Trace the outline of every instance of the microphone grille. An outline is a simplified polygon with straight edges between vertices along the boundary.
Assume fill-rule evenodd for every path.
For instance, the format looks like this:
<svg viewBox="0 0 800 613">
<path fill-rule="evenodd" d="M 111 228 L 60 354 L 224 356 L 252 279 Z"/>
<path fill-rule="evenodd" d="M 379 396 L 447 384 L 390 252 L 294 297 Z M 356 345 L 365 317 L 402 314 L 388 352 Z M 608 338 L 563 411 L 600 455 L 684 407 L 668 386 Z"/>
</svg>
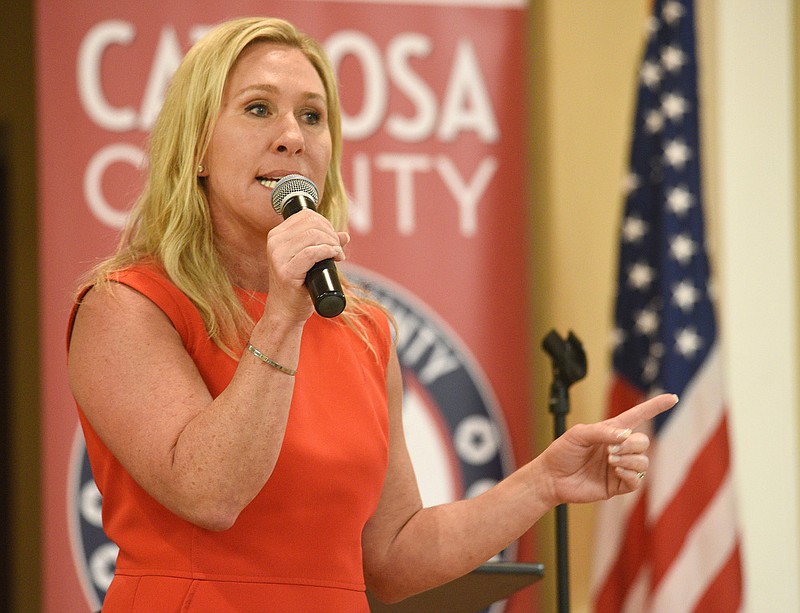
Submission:
<svg viewBox="0 0 800 613">
<path fill-rule="evenodd" d="M 293 194 L 300 193 L 311 198 L 315 206 L 318 201 L 318 191 L 313 181 L 302 175 L 297 174 L 293 174 L 282 177 L 276 184 L 272 194 L 272 206 L 278 214 L 282 214 L 284 205 L 287 199 Z"/>
</svg>

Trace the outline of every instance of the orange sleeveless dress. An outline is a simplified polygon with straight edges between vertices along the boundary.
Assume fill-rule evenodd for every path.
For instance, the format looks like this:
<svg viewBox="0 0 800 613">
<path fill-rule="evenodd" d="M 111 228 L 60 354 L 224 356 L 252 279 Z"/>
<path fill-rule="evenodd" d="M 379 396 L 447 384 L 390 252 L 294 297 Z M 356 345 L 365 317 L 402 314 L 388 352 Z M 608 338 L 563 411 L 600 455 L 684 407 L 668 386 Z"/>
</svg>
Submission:
<svg viewBox="0 0 800 613">
<path fill-rule="evenodd" d="M 103 613 L 134 612 L 195 612 L 202 613 L 283 612 L 368 613 L 361 552 L 361 531 L 378 503 L 388 461 L 388 430 L 386 368 L 391 342 L 387 319 L 376 308 L 366 327 L 380 360 L 341 321 L 312 316 L 304 327 L 299 364 L 284 443 L 275 470 L 257 497 L 244 509 L 231 529 L 219 532 L 204 530 L 176 516 L 148 495 L 115 459 L 78 408 L 95 480 L 103 497 L 103 524 L 106 535 L 120 547 L 115 576 L 103 603 Z M 153 268 L 142 266 L 119 273 L 114 279 L 143 293 L 162 309 L 175 326 L 214 398 L 230 381 L 237 364 L 209 340 L 197 309 L 166 277 Z M 266 295 L 240 293 L 244 306 L 258 318 Z"/>
</svg>

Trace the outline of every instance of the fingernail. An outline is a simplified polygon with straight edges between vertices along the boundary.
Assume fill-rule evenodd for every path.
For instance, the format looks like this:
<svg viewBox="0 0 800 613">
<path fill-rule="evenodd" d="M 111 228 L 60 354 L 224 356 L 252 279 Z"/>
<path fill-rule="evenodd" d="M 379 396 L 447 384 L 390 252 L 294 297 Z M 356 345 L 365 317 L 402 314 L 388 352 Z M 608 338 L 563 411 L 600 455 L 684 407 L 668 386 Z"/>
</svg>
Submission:
<svg viewBox="0 0 800 613">
<path fill-rule="evenodd" d="M 608 448 L 608 452 L 611 454 L 615 454 L 621 451 L 621 445 L 609 445 Z"/>
<path fill-rule="evenodd" d="M 624 440 L 628 438 L 631 435 L 632 431 L 631 429 L 624 429 L 618 433 L 616 438 L 619 439 Z"/>
<path fill-rule="evenodd" d="M 619 462 L 620 458 L 620 456 L 612 454 L 608 456 L 608 462 L 611 464 L 615 464 Z"/>
</svg>

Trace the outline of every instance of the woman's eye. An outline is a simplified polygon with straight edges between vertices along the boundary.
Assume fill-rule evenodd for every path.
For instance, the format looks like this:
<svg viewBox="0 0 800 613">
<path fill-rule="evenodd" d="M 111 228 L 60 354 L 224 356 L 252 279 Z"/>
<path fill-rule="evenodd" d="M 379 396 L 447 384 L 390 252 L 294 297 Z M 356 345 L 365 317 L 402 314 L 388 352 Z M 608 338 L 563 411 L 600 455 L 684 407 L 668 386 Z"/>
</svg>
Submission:
<svg viewBox="0 0 800 613">
<path fill-rule="evenodd" d="M 322 118 L 322 114 L 320 112 L 312 110 L 308 110 L 303 113 L 302 116 L 308 125 L 315 125 L 321 122 Z"/>
<path fill-rule="evenodd" d="M 266 104 L 262 103 L 252 103 L 245 107 L 246 112 L 261 117 L 265 117 L 268 113 L 268 108 Z"/>
</svg>

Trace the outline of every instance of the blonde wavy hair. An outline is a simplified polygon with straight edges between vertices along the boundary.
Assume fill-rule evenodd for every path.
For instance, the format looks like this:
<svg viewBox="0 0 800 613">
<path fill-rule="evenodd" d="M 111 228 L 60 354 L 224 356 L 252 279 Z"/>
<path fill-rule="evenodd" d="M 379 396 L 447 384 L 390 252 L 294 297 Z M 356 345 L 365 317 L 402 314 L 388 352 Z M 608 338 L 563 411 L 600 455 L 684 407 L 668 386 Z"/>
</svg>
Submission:
<svg viewBox="0 0 800 613">
<path fill-rule="evenodd" d="M 171 280 L 198 308 L 210 338 L 230 355 L 237 356 L 254 323 L 240 302 L 217 251 L 207 199 L 197 175 L 197 168 L 210 142 L 227 78 L 243 50 L 256 42 L 272 42 L 300 50 L 320 75 L 327 98 L 327 113 L 332 145 L 332 155 L 318 212 L 326 217 L 337 230 L 346 230 L 348 202 L 340 170 L 342 143 L 339 95 L 332 67 L 321 45 L 285 20 L 272 18 L 241 18 L 222 23 L 212 30 L 190 49 L 172 79 L 161 110 L 150 135 L 148 172 L 145 187 L 133 206 L 116 252 L 93 269 L 82 287 L 103 283 L 114 273 L 137 263 L 151 261 L 161 266 Z M 358 316 L 365 313 L 367 304 L 379 306 L 356 290 L 350 282 L 341 278 L 349 303 L 341 319 L 366 340 L 365 330 Z"/>
</svg>

